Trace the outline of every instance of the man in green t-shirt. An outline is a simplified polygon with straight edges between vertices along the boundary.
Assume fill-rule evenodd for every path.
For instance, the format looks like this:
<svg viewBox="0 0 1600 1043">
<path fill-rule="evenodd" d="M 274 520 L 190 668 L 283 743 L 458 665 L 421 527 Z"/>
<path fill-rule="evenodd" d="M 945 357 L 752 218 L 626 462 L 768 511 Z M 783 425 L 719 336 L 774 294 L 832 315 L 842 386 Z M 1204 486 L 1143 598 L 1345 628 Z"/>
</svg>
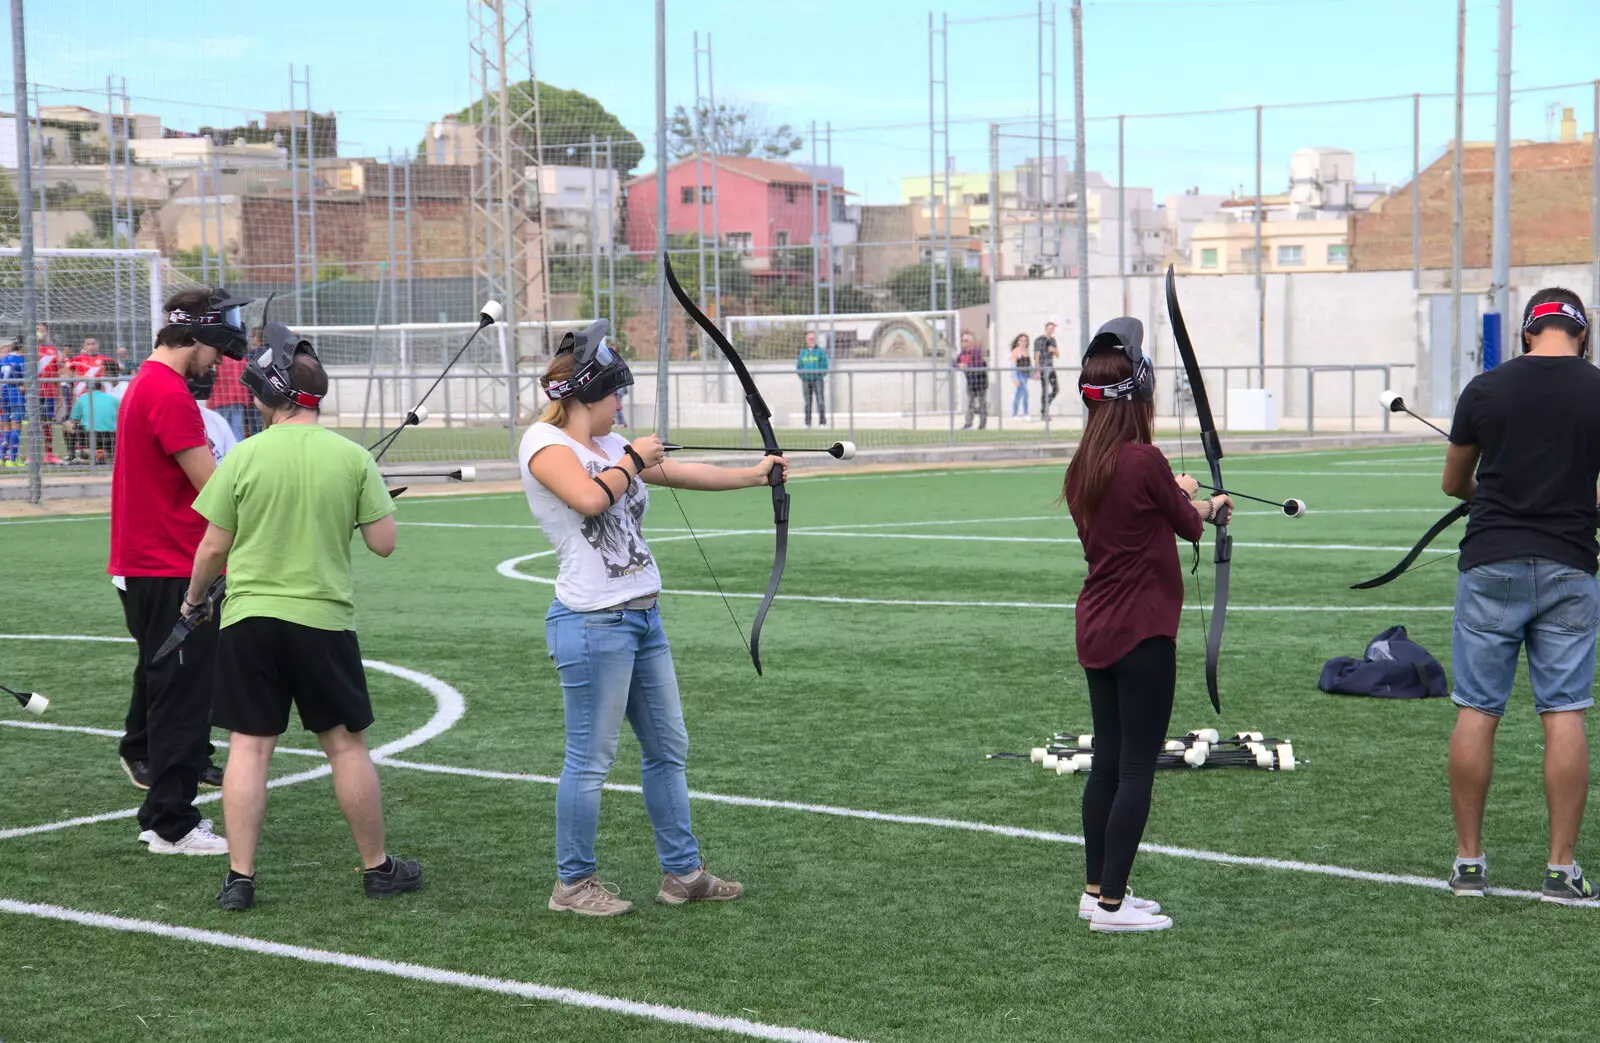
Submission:
<svg viewBox="0 0 1600 1043">
<path fill-rule="evenodd" d="M 278 736 L 287 729 L 291 701 L 329 759 L 339 803 L 364 864 L 363 885 L 368 898 L 388 897 L 421 887 L 421 865 L 386 854 L 380 787 L 363 735 L 374 720 L 354 624 L 351 569 L 351 533 L 357 528 L 370 551 L 387 558 L 396 547 L 395 509 L 372 457 L 357 444 L 321 427 L 317 418 L 329 381 L 310 344 L 279 323 L 266 326 L 265 346 L 253 349 L 242 382 L 251 388 L 267 429 L 242 443 L 225 457 L 193 506 L 210 524 L 197 552 L 183 612 L 199 617 L 210 611 L 204 592 L 225 567 L 228 573 L 227 597 L 223 603 L 212 723 L 233 733 L 223 788 L 223 808 L 230 841 L 230 869 L 217 900 L 222 910 L 247 910 L 254 901 L 254 858 L 265 809 L 268 766 Z"/>
</svg>

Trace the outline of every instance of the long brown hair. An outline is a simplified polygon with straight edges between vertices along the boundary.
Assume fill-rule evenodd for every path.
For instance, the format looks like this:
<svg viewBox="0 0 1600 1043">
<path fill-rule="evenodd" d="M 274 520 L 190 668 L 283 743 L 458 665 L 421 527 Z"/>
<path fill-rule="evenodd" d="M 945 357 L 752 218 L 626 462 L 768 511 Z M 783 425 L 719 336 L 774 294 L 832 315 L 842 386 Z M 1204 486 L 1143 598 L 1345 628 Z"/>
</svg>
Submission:
<svg viewBox="0 0 1600 1043">
<path fill-rule="evenodd" d="M 1013 339 L 1009 348 L 1014 353 L 1017 349 L 1019 341 L 1023 349 L 1028 351 L 1030 344 L 1028 333 L 1019 333 Z"/>
<path fill-rule="evenodd" d="M 1133 397 L 1087 403 L 1088 416 L 1080 443 L 1066 471 L 1059 502 L 1067 499 L 1069 490 L 1076 482 L 1078 519 L 1084 525 L 1090 524 L 1112 481 L 1121 447 L 1130 442 L 1151 444 L 1155 402 Z M 1114 384 L 1132 377 L 1133 365 L 1123 353 L 1110 351 L 1092 355 L 1084 361 L 1078 384 L 1105 385 Z"/>
<path fill-rule="evenodd" d="M 550 383 L 567 380 L 572 376 L 575 368 L 575 357 L 573 352 L 568 351 L 557 354 L 552 360 L 540 380 L 541 388 L 547 388 Z M 540 422 L 547 423 L 562 429 L 567 421 L 567 410 L 564 400 L 558 399 L 549 401 L 540 418 Z"/>
</svg>

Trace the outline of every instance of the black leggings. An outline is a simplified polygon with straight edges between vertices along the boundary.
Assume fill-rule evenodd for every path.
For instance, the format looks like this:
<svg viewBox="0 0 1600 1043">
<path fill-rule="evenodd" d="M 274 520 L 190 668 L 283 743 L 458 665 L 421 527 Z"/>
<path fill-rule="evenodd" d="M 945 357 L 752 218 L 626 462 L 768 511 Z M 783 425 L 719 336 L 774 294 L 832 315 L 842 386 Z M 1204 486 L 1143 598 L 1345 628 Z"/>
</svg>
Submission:
<svg viewBox="0 0 1600 1043">
<path fill-rule="evenodd" d="M 1083 794 L 1082 817 L 1085 836 L 1086 884 L 1099 886 L 1103 901 L 1120 901 L 1126 893 L 1128 876 L 1147 821 L 1157 758 L 1163 744 L 1173 708 L 1176 668 L 1174 640 L 1164 637 L 1147 638 L 1108 669 L 1085 668 L 1094 725 L 1093 766 Z"/>
</svg>

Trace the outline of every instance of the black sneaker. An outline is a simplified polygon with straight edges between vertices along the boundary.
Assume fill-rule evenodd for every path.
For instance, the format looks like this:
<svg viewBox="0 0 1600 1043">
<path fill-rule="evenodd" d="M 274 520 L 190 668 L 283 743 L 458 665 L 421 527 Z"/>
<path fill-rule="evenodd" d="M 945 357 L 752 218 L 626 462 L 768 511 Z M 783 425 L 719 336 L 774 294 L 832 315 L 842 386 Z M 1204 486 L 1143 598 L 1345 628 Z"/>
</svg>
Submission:
<svg viewBox="0 0 1600 1043">
<path fill-rule="evenodd" d="M 1486 867 L 1477 863 L 1458 862 L 1454 865 L 1449 882 L 1450 889 L 1456 897 L 1483 897 L 1486 892 Z"/>
<path fill-rule="evenodd" d="M 224 769 L 208 762 L 207 766 L 202 770 L 199 780 L 199 787 L 215 789 L 219 789 L 223 786 Z"/>
<path fill-rule="evenodd" d="M 246 911 L 254 905 L 255 889 L 254 880 L 250 877 L 235 877 L 230 884 L 228 876 L 225 876 L 223 886 L 216 899 L 218 909 L 225 911 Z"/>
<path fill-rule="evenodd" d="M 363 886 L 366 897 L 374 899 L 392 897 L 420 889 L 423 881 L 423 871 L 418 861 L 397 858 L 387 855 L 388 868 L 367 869 L 363 871 Z"/>
<path fill-rule="evenodd" d="M 121 767 L 129 779 L 136 788 L 145 791 L 150 790 L 152 779 L 148 761 L 142 760 L 131 761 L 126 758 L 120 758 Z"/>
<path fill-rule="evenodd" d="M 1544 879 L 1541 900 L 1550 903 L 1568 905 L 1594 902 L 1600 896 L 1579 866 L 1576 873 L 1570 876 L 1562 870 L 1547 869 Z"/>
</svg>

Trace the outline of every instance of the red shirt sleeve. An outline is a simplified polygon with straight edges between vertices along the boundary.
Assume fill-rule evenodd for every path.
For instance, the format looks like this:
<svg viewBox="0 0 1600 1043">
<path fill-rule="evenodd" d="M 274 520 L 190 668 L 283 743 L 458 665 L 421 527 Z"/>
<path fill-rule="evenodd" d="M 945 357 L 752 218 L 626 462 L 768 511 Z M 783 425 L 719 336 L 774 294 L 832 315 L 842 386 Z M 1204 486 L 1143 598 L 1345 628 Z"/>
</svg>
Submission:
<svg viewBox="0 0 1600 1043">
<path fill-rule="evenodd" d="M 172 456 L 189 449 L 208 445 L 203 419 L 196 401 L 185 391 L 174 390 L 161 395 L 152 405 L 149 416 L 150 428 L 163 453 Z"/>
</svg>

